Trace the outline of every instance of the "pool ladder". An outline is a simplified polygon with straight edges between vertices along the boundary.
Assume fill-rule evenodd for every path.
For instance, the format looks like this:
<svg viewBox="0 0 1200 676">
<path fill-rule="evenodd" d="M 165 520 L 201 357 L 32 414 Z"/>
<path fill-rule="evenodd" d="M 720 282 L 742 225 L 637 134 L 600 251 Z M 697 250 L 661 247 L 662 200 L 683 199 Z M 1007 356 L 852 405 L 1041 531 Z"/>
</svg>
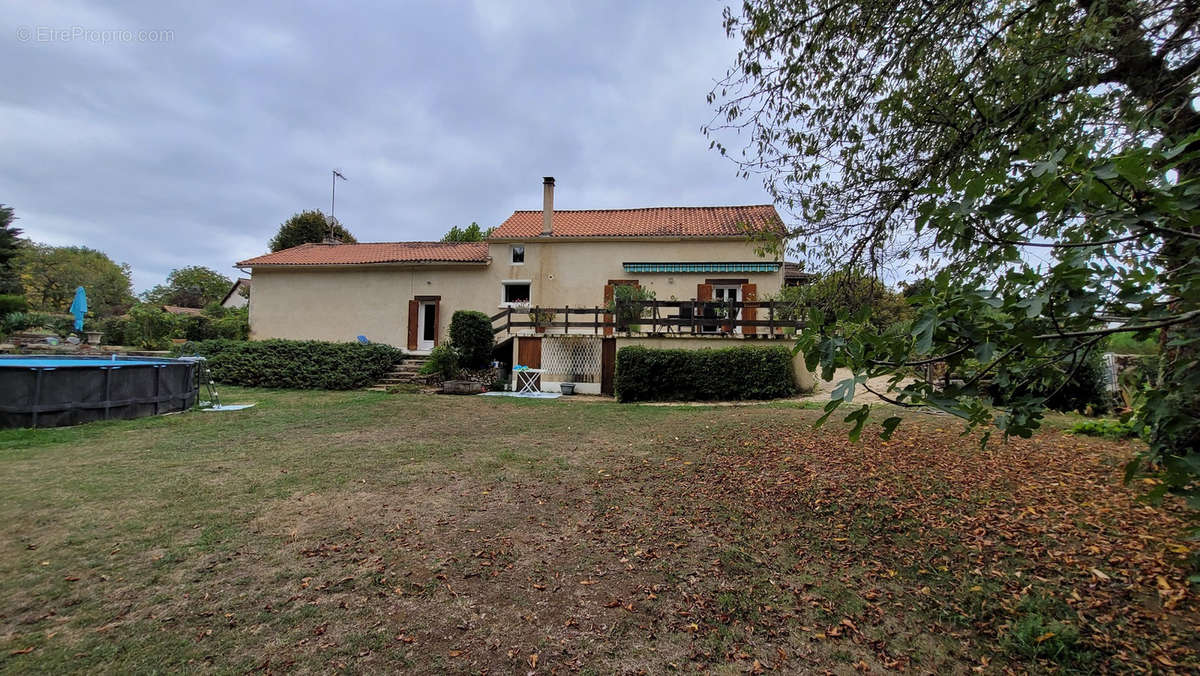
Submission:
<svg viewBox="0 0 1200 676">
<path fill-rule="evenodd" d="M 198 387 L 202 387 L 206 389 L 209 397 L 209 401 L 200 401 L 196 404 L 201 407 L 206 403 L 212 408 L 220 409 L 221 406 L 218 392 L 210 371 L 207 365 L 207 361 L 205 357 L 198 355 L 186 357 L 180 357 L 180 359 L 191 361 L 197 365 L 196 375 Z"/>
<path fill-rule="evenodd" d="M 198 363 L 197 375 L 200 385 L 206 388 L 209 396 L 209 403 L 211 407 L 217 408 L 221 407 L 219 396 L 216 386 L 212 378 L 211 373 L 207 365 L 207 360 L 203 357 L 197 357 L 197 365 Z"/>
</svg>

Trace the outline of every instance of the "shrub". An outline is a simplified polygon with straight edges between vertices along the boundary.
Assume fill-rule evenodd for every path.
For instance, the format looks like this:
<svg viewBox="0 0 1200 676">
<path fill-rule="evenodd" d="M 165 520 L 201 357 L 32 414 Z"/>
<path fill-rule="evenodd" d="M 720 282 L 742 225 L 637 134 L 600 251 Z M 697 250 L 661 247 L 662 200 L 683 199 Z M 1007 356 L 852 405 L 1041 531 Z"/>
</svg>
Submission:
<svg viewBox="0 0 1200 676">
<path fill-rule="evenodd" d="M 1077 422 L 1069 429 L 1072 433 L 1105 438 L 1115 440 L 1134 438 L 1138 436 L 1139 430 L 1132 422 L 1125 422 L 1109 419 L 1097 419 Z"/>
<path fill-rule="evenodd" d="M 168 344 L 168 339 L 175 330 L 176 320 L 174 316 L 162 310 L 161 307 L 153 304 L 143 303 L 130 308 L 130 328 L 125 334 L 126 344 L 134 345 L 147 349 L 164 349 Z"/>
<path fill-rule="evenodd" d="M 47 328 L 60 337 L 65 337 L 70 335 L 75 332 L 75 321 L 73 317 L 61 316 L 50 316 L 43 324 L 44 328 Z"/>
<path fill-rule="evenodd" d="M 13 312 L 3 315 L 0 321 L 0 335 L 7 335 L 33 328 L 39 328 L 45 325 L 50 320 L 50 316 L 41 313 L 21 312 Z"/>
<path fill-rule="evenodd" d="M 1076 369 L 1070 360 L 1042 367 L 1039 380 L 1016 383 L 998 378 L 986 390 L 997 405 L 1003 405 L 1024 397 L 1045 398 L 1047 407 L 1062 412 L 1093 410 L 1099 412 L 1107 411 L 1112 403 L 1106 380 L 1106 370 L 1102 354 L 1094 349 Z"/>
<path fill-rule="evenodd" d="M 16 294 L 0 294 L 0 316 L 4 316 L 13 313 L 25 313 L 28 309 L 28 305 L 24 296 Z"/>
<path fill-rule="evenodd" d="M 403 357 L 403 352 L 389 345 L 286 340 L 244 341 L 218 339 L 186 344 L 179 350 L 179 354 L 196 354 L 206 357 L 214 380 L 231 385 L 283 388 L 343 390 L 360 388 L 378 381 Z"/>
<path fill-rule="evenodd" d="M 11 312 L 0 316 L 0 336 L 7 336 L 14 333 L 22 331 L 30 326 L 30 315 L 22 312 Z"/>
<path fill-rule="evenodd" d="M 440 374 L 444 380 L 451 380 L 456 376 L 459 370 L 459 353 L 455 348 L 449 345 L 442 344 L 434 347 L 429 356 L 428 360 L 421 369 L 421 373 L 425 375 Z"/>
<path fill-rule="evenodd" d="M 449 329 L 450 342 L 458 351 L 463 367 L 476 369 L 486 367 L 491 360 L 494 343 L 491 319 L 482 312 L 460 310 L 453 313 Z"/>
<path fill-rule="evenodd" d="M 795 393 L 791 352 L 786 347 L 741 347 L 693 350 L 669 349 L 654 349 L 631 345 L 618 351 L 614 386 L 617 399 L 624 402 L 666 400 L 732 400 L 777 398 L 789 396 Z"/>
<path fill-rule="evenodd" d="M 236 308 L 229 311 L 219 318 L 213 321 L 213 327 L 217 337 L 233 340 L 248 340 L 250 330 L 247 308 Z"/>
<path fill-rule="evenodd" d="M 191 341 L 201 341 L 220 337 L 216 331 L 213 320 L 209 316 L 199 315 L 187 315 L 179 318 L 176 322 L 176 333 Z"/>
<path fill-rule="evenodd" d="M 102 343 L 106 345 L 128 345 L 134 342 L 132 324 L 130 319 L 123 317 L 113 317 L 103 321 L 101 325 L 102 337 Z"/>
<path fill-rule="evenodd" d="M 1130 334 L 1114 334 L 1107 339 L 1107 351 L 1120 354 L 1158 355 L 1159 351 L 1159 342 L 1157 337 L 1149 337 L 1140 340 Z"/>
<path fill-rule="evenodd" d="M 1106 380 L 1106 367 L 1103 360 L 1103 355 L 1097 350 L 1093 350 L 1071 375 L 1064 374 L 1059 380 L 1067 379 L 1066 384 L 1056 391 L 1048 398 L 1046 403 L 1049 408 L 1060 411 L 1082 411 L 1090 407 L 1097 411 L 1107 411 L 1111 405 L 1111 398 Z"/>
</svg>

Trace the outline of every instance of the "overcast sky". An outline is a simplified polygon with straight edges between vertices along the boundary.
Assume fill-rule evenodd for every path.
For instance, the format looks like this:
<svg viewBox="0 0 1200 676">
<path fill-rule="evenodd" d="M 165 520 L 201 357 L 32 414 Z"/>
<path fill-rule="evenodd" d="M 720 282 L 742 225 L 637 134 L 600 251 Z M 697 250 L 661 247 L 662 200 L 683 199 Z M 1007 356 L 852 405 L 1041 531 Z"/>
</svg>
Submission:
<svg viewBox="0 0 1200 676">
<path fill-rule="evenodd" d="M 329 207 L 331 168 L 339 168 L 350 180 L 338 185 L 336 216 L 362 241 L 435 240 L 453 225 L 497 225 L 515 209 L 541 208 L 541 176 L 557 177 L 556 206 L 560 209 L 758 203 L 771 201 L 757 182 L 739 179 L 734 165 L 711 151 L 699 128 L 712 117 L 705 95 L 730 64 L 737 45 L 721 29 L 722 2 L 499 2 L 360 3 L 76 2 L 0 0 L 4 25 L 0 54 L 5 76 L 0 91 L 0 202 L 13 207 L 27 236 L 44 243 L 90 245 L 133 267 L 136 290 L 159 283 L 172 268 L 201 263 L 233 277 L 233 262 L 262 253 L 278 225 L 298 210 Z"/>
</svg>

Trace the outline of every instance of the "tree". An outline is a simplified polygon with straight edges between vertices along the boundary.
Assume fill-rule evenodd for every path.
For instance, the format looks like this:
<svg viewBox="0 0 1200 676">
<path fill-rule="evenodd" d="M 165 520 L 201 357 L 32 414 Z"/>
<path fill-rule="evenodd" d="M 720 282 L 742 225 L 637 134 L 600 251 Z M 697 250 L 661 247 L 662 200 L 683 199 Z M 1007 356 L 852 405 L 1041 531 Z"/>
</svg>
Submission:
<svg viewBox="0 0 1200 676">
<path fill-rule="evenodd" d="M 15 262 L 21 243 L 20 236 L 22 230 L 12 225 L 15 218 L 12 208 L 0 204 L 0 295 L 15 294 L 22 294 L 23 290 Z"/>
<path fill-rule="evenodd" d="M 275 252 L 307 243 L 320 243 L 326 241 L 330 234 L 330 227 L 323 212 L 319 210 L 307 210 L 296 214 L 280 225 L 279 229 L 269 244 L 271 251 Z M 334 223 L 333 228 L 333 235 L 343 243 L 357 243 L 357 239 L 339 223 Z"/>
<path fill-rule="evenodd" d="M 77 287 L 83 286 L 88 294 L 89 314 L 98 317 L 124 313 L 134 302 L 131 289 L 130 266 L 112 261 L 105 253 L 90 248 L 77 246 L 61 247 L 32 243 L 25 240 L 15 260 L 30 308 L 47 312 L 67 312 Z"/>
<path fill-rule="evenodd" d="M 146 302 L 162 305 L 171 305 L 194 308 L 202 308 L 213 302 L 222 300 L 233 283 L 230 279 L 206 267 L 200 266 L 191 266 L 173 270 L 168 276 L 165 285 L 157 285 L 142 295 Z"/>
<path fill-rule="evenodd" d="M 453 226 L 449 232 L 441 238 L 441 242 L 478 242 L 483 241 L 492 234 L 495 228 L 489 228 L 485 231 L 475 222 L 473 222 L 465 228 L 461 228 L 457 226 Z"/>
<path fill-rule="evenodd" d="M 888 288 L 886 284 L 874 276 L 861 270 L 852 269 L 833 272 L 822 276 L 812 283 L 801 287 L 790 287 L 797 290 L 801 304 L 805 310 L 816 309 L 828 316 L 843 316 L 849 320 L 860 316 L 877 329 L 883 330 L 911 319 L 911 310 L 903 297 Z"/>
<path fill-rule="evenodd" d="M 746 1 L 738 14 L 726 9 L 725 30 L 743 43 L 734 65 L 710 95 L 719 113 L 706 131 L 723 154 L 724 131 L 736 128 L 748 143 L 738 162 L 743 175 L 761 175 L 769 192 L 802 220 L 794 230 L 800 254 L 831 267 L 900 265 L 934 280 L 931 290 L 913 297 L 916 319 L 907 335 L 890 336 L 814 311 L 800 341 L 812 368 L 851 367 L 855 377 L 836 393 L 826 418 L 868 378 L 939 360 L 961 375 L 961 384 L 939 391 L 923 381 L 885 395 L 901 405 L 933 405 L 963 418 L 970 425 L 1028 437 L 1038 426 L 1048 397 L 1036 386 L 1047 371 L 1081 369 L 1106 336 L 1123 332 L 1143 339 L 1161 331 L 1166 345 L 1160 382 L 1147 391 L 1137 420 L 1149 430 L 1149 449 L 1127 469 L 1127 479 L 1143 472 L 1158 476 L 1151 498 L 1173 492 L 1200 509 L 1200 236 L 1200 114 L 1192 104 L 1200 71 L 1200 6 L 1183 0 L 1078 0 L 965 3 L 948 0 Z M 1016 384 L 1012 391 L 1031 392 L 993 408 L 984 389 L 987 382 Z M 869 407 L 858 407 L 846 417 L 856 439 L 869 418 Z M 885 436 L 901 421 L 893 416 L 882 422 Z"/>
</svg>

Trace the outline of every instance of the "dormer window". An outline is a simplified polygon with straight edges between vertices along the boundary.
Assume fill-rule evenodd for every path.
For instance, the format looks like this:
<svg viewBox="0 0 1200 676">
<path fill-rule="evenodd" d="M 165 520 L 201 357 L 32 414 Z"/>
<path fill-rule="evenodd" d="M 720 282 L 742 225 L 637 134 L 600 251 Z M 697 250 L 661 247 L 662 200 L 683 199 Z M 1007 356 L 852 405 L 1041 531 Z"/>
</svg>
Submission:
<svg viewBox="0 0 1200 676">
<path fill-rule="evenodd" d="M 510 247 L 511 255 L 511 264 L 516 265 L 524 264 L 525 260 L 525 247 L 522 245 L 513 245 Z"/>
</svg>

